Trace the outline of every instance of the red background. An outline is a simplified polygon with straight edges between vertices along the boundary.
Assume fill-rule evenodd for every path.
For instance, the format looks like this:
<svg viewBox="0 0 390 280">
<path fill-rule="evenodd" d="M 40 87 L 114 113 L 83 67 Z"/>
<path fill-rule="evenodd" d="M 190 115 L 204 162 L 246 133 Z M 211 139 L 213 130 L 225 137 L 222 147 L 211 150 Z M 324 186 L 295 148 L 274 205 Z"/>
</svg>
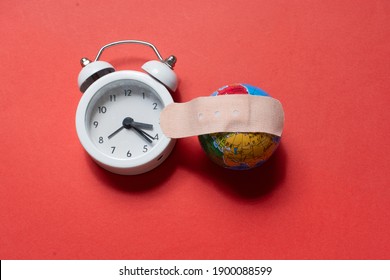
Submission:
<svg viewBox="0 0 390 280">
<path fill-rule="evenodd" d="M 318 1 L 294 0 L 256 1 L 94 1 L 87 0 L 69 1 L 18 1 L 2 0 L 0 4 L 1 126 L 0 205 L 0 258 L 5 259 L 355 259 L 390 259 L 390 166 L 389 161 L 390 75 L 390 2 L 385 0 Z M 282 143 L 270 161 L 260 168 L 247 172 L 235 172 L 224 170 L 210 162 L 201 149 L 196 138 L 181 139 L 170 158 L 159 168 L 145 175 L 121 176 L 108 173 L 96 165 L 83 150 L 76 135 L 74 122 L 76 107 L 81 96 L 76 81 L 80 69 L 79 60 L 83 55 L 93 59 L 101 45 L 121 39 L 138 39 L 153 42 L 164 56 L 174 54 L 179 58 L 175 70 L 180 78 L 180 87 L 173 98 L 181 102 L 208 95 L 224 84 L 243 82 L 261 87 L 284 104 L 286 119 Z M 155 57 L 150 49 L 140 46 L 123 46 L 105 51 L 103 58 L 119 69 L 139 69 L 144 62 Z"/>
</svg>

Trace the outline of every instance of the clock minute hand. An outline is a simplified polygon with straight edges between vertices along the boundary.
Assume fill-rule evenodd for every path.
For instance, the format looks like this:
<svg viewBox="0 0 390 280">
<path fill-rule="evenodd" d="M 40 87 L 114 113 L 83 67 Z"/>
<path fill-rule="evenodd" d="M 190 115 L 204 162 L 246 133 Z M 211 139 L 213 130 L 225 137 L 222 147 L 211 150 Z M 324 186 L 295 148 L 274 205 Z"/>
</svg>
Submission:
<svg viewBox="0 0 390 280">
<path fill-rule="evenodd" d="M 154 139 L 154 137 L 152 136 L 140 129 L 135 126 L 132 126 L 133 129 L 141 136 L 147 141 L 150 143 L 152 143 Z"/>
</svg>

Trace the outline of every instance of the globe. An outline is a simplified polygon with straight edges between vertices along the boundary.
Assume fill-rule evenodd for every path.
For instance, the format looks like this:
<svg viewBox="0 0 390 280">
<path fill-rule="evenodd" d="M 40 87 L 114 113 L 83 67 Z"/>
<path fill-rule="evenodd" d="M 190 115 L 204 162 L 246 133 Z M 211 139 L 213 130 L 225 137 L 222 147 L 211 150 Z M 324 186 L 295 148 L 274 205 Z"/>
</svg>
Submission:
<svg viewBox="0 0 390 280">
<path fill-rule="evenodd" d="M 215 163 L 225 168 L 237 170 L 245 170 L 260 166 L 269 159 L 277 148 L 280 142 L 281 137 L 274 135 L 261 132 L 246 132 L 227 132 L 219 133 L 207 134 L 198 136 L 202 148 L 210 159 Z M 232 84 L 223 87 L 212 93 L 212 96 L 218 96 L 228 94 L 247 94 L 261 96 L 269 96 L 266 92 L 259 88 L 246 84 Z"/>
</svg>

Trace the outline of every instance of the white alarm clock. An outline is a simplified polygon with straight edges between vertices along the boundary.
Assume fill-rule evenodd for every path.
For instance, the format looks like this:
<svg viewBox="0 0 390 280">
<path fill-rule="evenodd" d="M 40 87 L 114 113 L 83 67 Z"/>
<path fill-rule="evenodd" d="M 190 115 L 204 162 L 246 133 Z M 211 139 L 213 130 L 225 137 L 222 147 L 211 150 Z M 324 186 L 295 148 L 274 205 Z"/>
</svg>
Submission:
<svg viewBox="0 0 390 280">
<path fill-rule="evenodd" d="M 164 60 L 154 45 L 147 42 L 135 40 L 127 40 L 110 43 L 101 48 L 93 63 L 84 57 L 81 61 L 83 68 L 78 77 L 78 84 L 83 95 L 79 103 L 76 114 L 76 129 L 80 142 L 89 155 L 103 168 L 114 173 L 126 175 L 140 174 L 152 170 L 163 162 L 170 154 L 175 144 L 175 140 L 165 136 L 160 127 L 160 114 L 165 107 L 174 101 L 169 91 L 175 92 L 178 84 L 178 80 L 173 68 L 177 58 L 171 56 Z M 112 65 L 103 61 L 99 61 L 99 57 L 106 48 L 120 44 L 139 44 L 151 47 L 159 59 L 147 62 L 141 67 L 145 72 L 126 70 L 116 71 Z"/>
</svg>

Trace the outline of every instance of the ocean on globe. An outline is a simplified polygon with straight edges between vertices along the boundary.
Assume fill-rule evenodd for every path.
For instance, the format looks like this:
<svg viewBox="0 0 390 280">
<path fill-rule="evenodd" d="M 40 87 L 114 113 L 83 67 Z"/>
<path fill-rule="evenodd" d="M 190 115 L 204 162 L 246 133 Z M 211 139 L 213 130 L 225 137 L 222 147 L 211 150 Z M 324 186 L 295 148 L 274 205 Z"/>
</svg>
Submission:
<svg viewBox="0 0 390 280">
<path fill-rule="evenodd" d="M 225 133 L 219 133 L 207 134 L 198 136 L 201 146 L 209 158 L 215 163 L 225 168 L 237 170 L 245 170 L 260 166 L 266 161 L 267 161 L 277 148 L 280 142 L 281 137 L 274 135 L 261 132 L 255 133 L 231 132 Z M 269 96 L 266 92 L 259 88 L 246 84 L 232 84 L 223 87 L 214 92 L 211 96 L 216 96 L 230 94 L 247 94 L 261 96 Z"/>
</svg>

